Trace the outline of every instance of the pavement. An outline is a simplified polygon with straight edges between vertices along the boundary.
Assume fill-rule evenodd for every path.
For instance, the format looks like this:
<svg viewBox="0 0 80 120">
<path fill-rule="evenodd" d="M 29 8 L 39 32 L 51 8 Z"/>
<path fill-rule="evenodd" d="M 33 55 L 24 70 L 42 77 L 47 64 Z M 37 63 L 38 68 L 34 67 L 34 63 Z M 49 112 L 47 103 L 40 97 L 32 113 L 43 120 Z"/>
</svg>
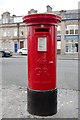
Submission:
<svg viewBox="0 0 80 120">
<path fill-rule="evenodd" d="M 79 91 L 72 90 L 62 89 L 58 89 L 58 93 L 57 95 L 58 99 L 57 114 L 50 116 L 45 117 L 32 115 L 28 113 L 27 108 L 27 88 L 21 88 L 20 86 L 18 87 L 14 85 L 12 86 L 3 86 L 2 89 L 2 118 L 36 118 L 34 119 L 40 118 L 44 119 L 49 118 L 78 118 L 78 109 L 79 111 L 78 104 L 78 95 Z M 1 97 L 0 100 L 1 102 Z"/>
</svg>

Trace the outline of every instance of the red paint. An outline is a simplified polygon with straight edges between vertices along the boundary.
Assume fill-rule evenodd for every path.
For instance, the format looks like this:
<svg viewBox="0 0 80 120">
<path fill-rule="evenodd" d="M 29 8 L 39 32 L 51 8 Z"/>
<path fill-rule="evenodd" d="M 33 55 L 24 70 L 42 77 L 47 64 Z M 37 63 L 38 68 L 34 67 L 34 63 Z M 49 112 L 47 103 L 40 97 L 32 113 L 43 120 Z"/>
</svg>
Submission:
<svg viewBox="0 0 80 120">
<path fill-rule="evenodd" d="M 55 89 L 56 87 L 56 40 L 56 30 L 57 32 L 56 26 L 61 20 L 62 19 L 58 16 L 51 14 L 32 14 L 23 17 L 23 21 L 27 24 L 27 30 L 28 34 L 27 38 L 28 46 L 28 88 L 29 88 L 33 90 L 48 90 Z M 47 45 L 46 43 L 46 45 L 47 51 L 38 51 L 38 38 L 44 38 L 44 40 L 46 36 Z M 42 47 L 41 45 L 40 47 Z"/>
</svg>

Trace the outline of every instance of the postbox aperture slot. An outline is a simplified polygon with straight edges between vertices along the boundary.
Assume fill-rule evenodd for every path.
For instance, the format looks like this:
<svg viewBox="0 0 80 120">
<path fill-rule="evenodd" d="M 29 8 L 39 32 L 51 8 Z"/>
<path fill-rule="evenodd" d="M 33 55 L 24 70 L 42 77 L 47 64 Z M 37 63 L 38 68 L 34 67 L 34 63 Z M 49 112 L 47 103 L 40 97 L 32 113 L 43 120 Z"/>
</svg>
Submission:
<svg viewBox="0 0 80 120">
<path fill-rule="evenodd" d="M 37 28 L 36 27 L 35 32 L 49 32 L 49 28 Z"/>
<path fill-rule="evenodd" d="M 47 51 L 47 37 L 38 37 L 38 51 L 42 51 L 43 52 Z"/>
</svg>

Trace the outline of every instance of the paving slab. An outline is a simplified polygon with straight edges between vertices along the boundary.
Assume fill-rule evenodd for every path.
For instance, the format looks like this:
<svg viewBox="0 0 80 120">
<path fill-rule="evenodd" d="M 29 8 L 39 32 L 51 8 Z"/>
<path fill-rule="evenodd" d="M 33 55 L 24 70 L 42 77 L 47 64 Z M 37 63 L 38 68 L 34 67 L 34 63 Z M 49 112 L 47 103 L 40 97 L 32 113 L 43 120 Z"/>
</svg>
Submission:
<svg viewBox="0 0 80 120">
<path fill-rule="evenodd" d="M 28 113 L 27 108 L 27 88 L 23 88 L 18 86 L 18 87 L 15 85 L 11 85 L 13 86 L 3 86 L 2 89 L 2 118 L 35 118 L 35 119 L 39 118 L 43 119 L 52 118 L 78 118 L 78 112 L 79 108 L 78 103 L 78 93 L 80 93 L 80 91 L 73 90 L 63 89 L 58 89 L 58 107 L 57 107 L 58 109 L 57 114 L 50 116 L 45 117 L 32 115 Z M 1 103 L 1 99 L 0 101 Z"/>
</svg>

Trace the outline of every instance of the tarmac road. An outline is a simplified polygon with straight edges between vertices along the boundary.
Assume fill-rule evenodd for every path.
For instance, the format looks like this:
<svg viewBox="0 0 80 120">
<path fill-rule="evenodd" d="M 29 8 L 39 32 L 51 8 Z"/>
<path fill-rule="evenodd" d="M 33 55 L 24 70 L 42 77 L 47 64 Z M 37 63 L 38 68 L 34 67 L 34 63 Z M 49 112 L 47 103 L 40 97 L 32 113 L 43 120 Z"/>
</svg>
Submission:
<svg viewBox="0 0 80 120">
<path fill-rule="evenodd" d="M 2 82 L 3 86 L 6 85 L 6 86 L 15 85 L 22 87 L 26 87 L 27 85 L 27 75 L 28 77 L 27 70 L 27 61 L 26 57 L 21 57 L 23 58 L 3 58 L 2 63 Z M 78 88 L 78 61 L 76 60 L 57 60 L 57 86 L 58 88 L 73 89 L 77 90 Z"/>
</svg>

